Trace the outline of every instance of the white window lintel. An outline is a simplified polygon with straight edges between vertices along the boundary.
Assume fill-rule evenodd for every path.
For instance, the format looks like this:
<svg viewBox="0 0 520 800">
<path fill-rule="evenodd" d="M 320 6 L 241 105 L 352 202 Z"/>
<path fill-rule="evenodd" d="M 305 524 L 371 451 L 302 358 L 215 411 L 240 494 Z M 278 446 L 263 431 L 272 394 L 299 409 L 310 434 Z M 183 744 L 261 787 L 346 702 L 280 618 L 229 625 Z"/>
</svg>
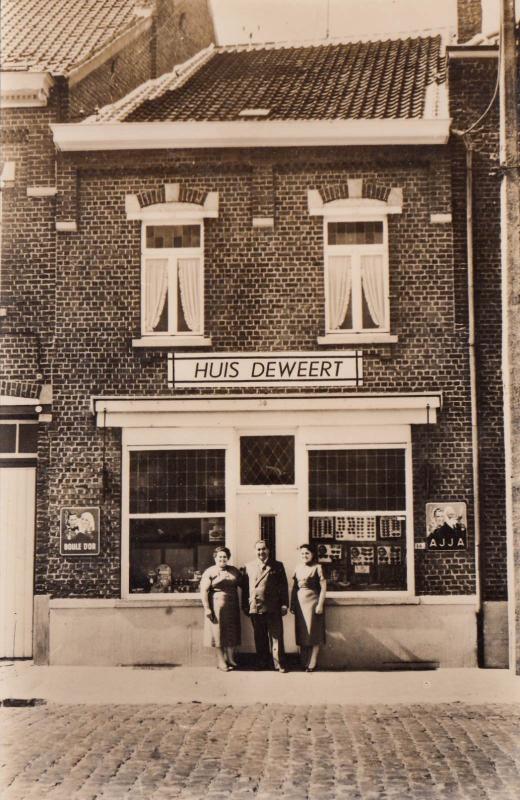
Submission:
<svg viewBox="0 0 520 800">
<path fill-rule="evenodd" d="M 211 346 L 212 342 L 211 338 L 199 335 L 178 334 L 145 335 L 132 340 L 132 346 L 137 348 L 192 347 L 206 347 Z"/>
<path fill-rule="evenodd" d="M 392 188 L 386 201 L 370 198 L 365 198 L 358 196 L 351 196 L 358 194 L 357 189 L 353 187 L 352 193 L 349 184 L 358 182 L 348 180 L 350 197 L 324 202 L 318 190 L 308 190 L 307 194 L 309 215 L 326 217 L 339 216 L 365 218 L 370 214 L 380 215 L 397 214 L 402 214 L 403 195 L 402 188 Z"/>
<path fill-rule="evenodd" d="M 219 192 L 208 192 L 203 205 L 173 200 L 141 207 L 137 194 L 126 194 L 125 199 L 126 220 L 137 220 L 147 222 L 171 220 L 173 221 L 180 220 L 201 221 L 205 218 L 217 218 L 219 211 Z"/>
</svg>

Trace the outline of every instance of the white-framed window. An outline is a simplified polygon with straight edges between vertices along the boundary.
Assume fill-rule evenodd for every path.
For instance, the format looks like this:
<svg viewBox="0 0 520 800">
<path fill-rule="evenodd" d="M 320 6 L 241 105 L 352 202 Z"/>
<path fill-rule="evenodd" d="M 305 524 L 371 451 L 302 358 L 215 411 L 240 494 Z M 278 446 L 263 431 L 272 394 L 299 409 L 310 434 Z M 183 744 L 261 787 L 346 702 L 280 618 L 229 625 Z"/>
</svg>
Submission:
<svg viewBox="0 0 520 800">
<path fill-rule="evenodd" d="M 129 544 L 128 583 L 130 595 L 194 594 L 198 592 L 200 579 L 204 570 L 213 563 L 212 553 L 216 545 L 224 544 L 226 536 L 226 497 L 225 472 L 226 450 L 219 446 L 190 446 L 182 444 L 166 448 L 150 447 L 131 448 L 129 452 L 128 517 Z"/>
<path fill-rule="evenodd" d="M 141 316 L 143 337 L 160 336 L 177 337 L 202 336 L 204 331 L 204 226 L 202 220 L 142 221 Z"/>
<path fill-rule="evenodd" d="M 38 430 L 38 424 L 34 422 L 1 421 L 0 424 L 0 457 L 21 458 L 29 456 L 36 456 L 38 448 L 37 444 Z"/>
<path fill-rule="evenodd" d="M 317 547 L 318 559 L 323 566 L 327 579 L 329 591 L 350 593 L 369 592 L 406 592 L 410 590 L 411 551 L 410 494 L 411 490 L 410 457 L 406 446 L 386 445 L 343 445 L 311 446 L 308 451 L 309 505 L 309 538 Z"/>
<path fill-rule="evenodd" d="M 141 206 L 141 199 L 136 193 L 124 196 L 127 221 L 141 221 L 141 337 L 132 340 L 132 347 L 155 347 L 176 346 L 203 347 L 211 345 L 211 338 L 204 335 L 204 245 L 206 220 L 218 218 L 219 204 L 218 192 L 209 191 L 201 203 L 181 199 L 182 192 L 179 184 L 164 184 L 164 201 Z"/>
<path fill-rule="evenodd" d="M 367 215 L 363 217 L 349 217 L 345 215 L 324 218 L 324 251 L 325 315 L 326 335 L 357 334 L 388 334 L 390 329 L 388 236 L 387 215 Z"/>
</svg>

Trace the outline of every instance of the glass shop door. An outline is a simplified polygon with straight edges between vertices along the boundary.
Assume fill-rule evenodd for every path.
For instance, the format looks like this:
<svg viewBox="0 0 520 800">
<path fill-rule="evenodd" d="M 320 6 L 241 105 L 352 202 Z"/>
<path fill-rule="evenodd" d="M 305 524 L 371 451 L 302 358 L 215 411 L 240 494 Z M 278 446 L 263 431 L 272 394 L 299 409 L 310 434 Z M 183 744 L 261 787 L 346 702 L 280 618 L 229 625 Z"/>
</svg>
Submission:
<svg viewBox="0 0 520 800">
<path fill-rule="evenodd" d="M 241 566 L 255 558 L 255 541 L 262 539 L 272 546 L 273 541 L 275 546 L 275 559 L 284 563 L 289 585 L 289 593 L 291 589 L 291 577 L 298 560 L 297 511 L 297 492 L 293 489 L 285 491 L 246 491 L 242 489 L 237 497 L 237 530 L 235 550 L 232 561 L 235 565 Z M 284 639 L 286 652 L 295 652 L 296 648 L 294 634 L 294 617 L 288 613 L 284 620 Z M 243 616 L 242 649 L 247 652 L 254 651 L 251 622 Z"/>
</svg>

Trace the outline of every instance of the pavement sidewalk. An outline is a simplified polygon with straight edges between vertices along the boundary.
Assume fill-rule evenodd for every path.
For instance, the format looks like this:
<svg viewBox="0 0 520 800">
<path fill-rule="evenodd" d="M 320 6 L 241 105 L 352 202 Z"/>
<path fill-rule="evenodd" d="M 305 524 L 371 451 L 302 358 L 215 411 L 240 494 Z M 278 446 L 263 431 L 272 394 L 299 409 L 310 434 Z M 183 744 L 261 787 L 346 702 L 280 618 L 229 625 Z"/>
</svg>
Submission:
<svg viewBox="0 0 520 800">
<path fill-rule="evenodd" d="M 0 662 L 0 699 L 26 700 L 37 699 L 56 704 L 153 704 L 170 705 L 189 702 L 231 705 L 246 705 L 258 703 L 280 703 L 292 705 L 355 704 L 353 705 L 436 703 L 462 702 L 475 704 L 498 703 L 520 703 L 520 679 L 508 670 L 442 669 L 429 671 L 367 672 L 330 671 L 311 674 L 296 672 L 284 674 L 244 670 L 223 674 L 214 668 L 177 666 L 140 668 L 124 667 L 35 666 L 30 662 L 5 662 Z"/>
</svg>

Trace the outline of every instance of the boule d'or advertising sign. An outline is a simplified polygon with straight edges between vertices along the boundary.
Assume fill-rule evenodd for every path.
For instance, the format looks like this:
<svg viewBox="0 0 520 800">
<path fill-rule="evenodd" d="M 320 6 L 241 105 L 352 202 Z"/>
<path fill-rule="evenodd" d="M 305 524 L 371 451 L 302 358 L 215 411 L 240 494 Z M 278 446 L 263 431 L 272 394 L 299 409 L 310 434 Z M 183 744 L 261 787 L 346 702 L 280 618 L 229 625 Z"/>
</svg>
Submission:
<svg viewBox="0 0 520 800">
<path fill-rule="evenodd" d="M 172 388 L 263 387 L 311 386 L 356 387 L 362 385 L 362 351 L 350 350 L 335 352 L 320 352 L 222 353 L 212 354 L 174 353 L 168 355 L 168 383 Z"/>
<path fill-rule="evenodd" d="M 69 556 L 96 556 L 100 554 L 100 507 L 83 507 L 65 507 L 61 509 L 60 518 L 60 555 Z"/>
</svg>

